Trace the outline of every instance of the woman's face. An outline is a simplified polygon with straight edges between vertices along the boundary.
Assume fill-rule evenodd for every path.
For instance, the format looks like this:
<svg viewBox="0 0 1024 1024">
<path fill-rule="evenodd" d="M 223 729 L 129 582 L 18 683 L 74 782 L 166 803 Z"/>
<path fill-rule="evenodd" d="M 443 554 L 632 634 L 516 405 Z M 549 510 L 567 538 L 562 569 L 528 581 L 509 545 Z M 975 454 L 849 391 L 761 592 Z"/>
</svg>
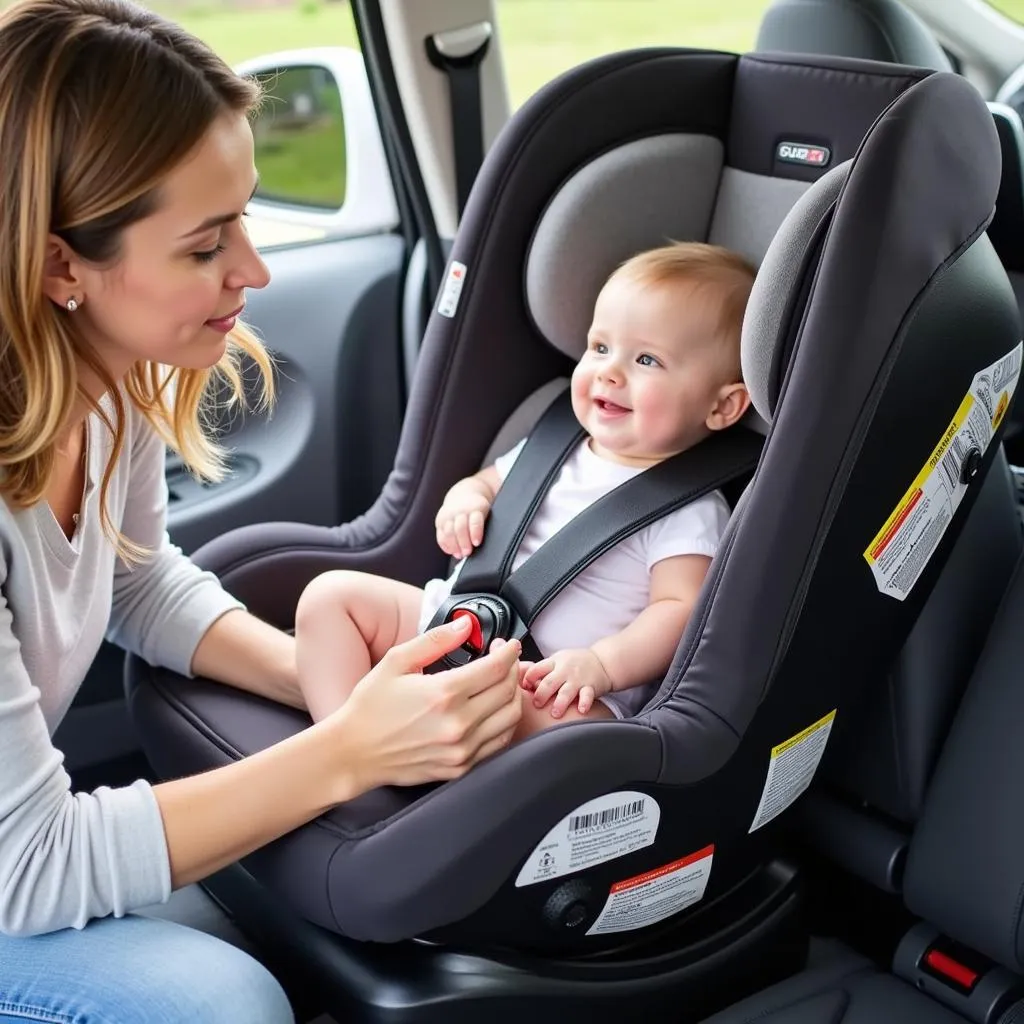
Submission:
<svg viewBox="0 0 1024 1024">
<path fill-rule="evenodd" d="M 71 315 L 115 379 L 120 379 L 137 360 L 190 369 L 208 368 L 218 362 L 226 348 L 228 334 L 243 309 L 245 288 L 264 288 L 270 274 L 246 234 L 241 215 L 256 185 L 252 134 L 245 116 L 230 114 L 217 120 L 194 152 L 167 176 L 159 189 L 157 211 L 127 228 L 122 235 L 120 257 L 110 266 L 91 265 L 72 255 L 68 262 L 69 293 L 80 305 Z"/>
</svg>

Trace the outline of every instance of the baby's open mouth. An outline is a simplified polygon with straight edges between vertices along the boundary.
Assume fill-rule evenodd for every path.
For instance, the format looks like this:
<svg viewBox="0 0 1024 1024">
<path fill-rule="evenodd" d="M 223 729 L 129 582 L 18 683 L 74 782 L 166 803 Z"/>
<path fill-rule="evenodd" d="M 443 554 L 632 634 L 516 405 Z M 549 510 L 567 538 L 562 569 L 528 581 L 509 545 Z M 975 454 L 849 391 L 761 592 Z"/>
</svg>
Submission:
<svg viewBox="0 0 1024 1024">
<path fill-rule="evenodd" d="M 606 399 L 600 398 L 595 398 L 594 403 L 598 410 L 601 412 L 613 415 L 624 414 L 630 411 L 628 408 Z"/>
</svg>

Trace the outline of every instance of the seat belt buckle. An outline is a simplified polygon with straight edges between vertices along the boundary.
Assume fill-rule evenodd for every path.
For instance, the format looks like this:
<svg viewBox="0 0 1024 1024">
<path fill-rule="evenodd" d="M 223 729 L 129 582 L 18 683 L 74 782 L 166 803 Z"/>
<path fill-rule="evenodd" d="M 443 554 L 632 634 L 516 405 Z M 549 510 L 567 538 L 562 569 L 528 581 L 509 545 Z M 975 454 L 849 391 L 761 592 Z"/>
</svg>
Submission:
<svg viewBox="0 0 1024 1024">
<path fill-rule="evenodd" d="M 474 593 L 475 594 L 452 595 L 441 604 L 430 621 L 428 629 L 464 618 L 471 622 L 470 634 L 465 643 L 424 669 L 424 673 L 434 673 L 468 664 L 486 654 L 495 639 L 511 640 L 516 639 L 522 642 L 525 650 L 529 630 L 507 600 L 494 594 Z"/>
<path fill-rule="evenodd" d="M 996 1024 L 1004 1012 L 1024 994 L 1024 979 L 975 951 L 948 938 L 932 926 L 922 922 L 911 928 L 901 941 L 894 957 L 893 969 L 895 974 L 974 1024 Z"/>
</svg>

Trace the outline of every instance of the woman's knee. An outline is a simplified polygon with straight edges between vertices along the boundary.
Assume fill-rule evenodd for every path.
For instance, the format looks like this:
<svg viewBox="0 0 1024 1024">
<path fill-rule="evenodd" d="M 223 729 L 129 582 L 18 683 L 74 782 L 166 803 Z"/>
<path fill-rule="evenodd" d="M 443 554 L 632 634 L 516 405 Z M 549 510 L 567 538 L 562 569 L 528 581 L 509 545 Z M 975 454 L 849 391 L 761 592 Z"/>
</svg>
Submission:
<svg viewBox="0 0 1024 1024">
<path fill-rule="evenodd" d="M 67 1024 L 104 1024 L 115 1021 L 137 1021 L 141 1024 L 290 1024 L 294 1019 L 286 994 L 268 970 L 244 952 L 216 938 L 172 922 L 131 916 L 93 922 L 80 932 L 69 930 L 32 938 L 0 941 L 0 989 L 5 993 L 0 1012 L 36 1013 L 39 1020 L 55 1020 Z"/>
</svg>

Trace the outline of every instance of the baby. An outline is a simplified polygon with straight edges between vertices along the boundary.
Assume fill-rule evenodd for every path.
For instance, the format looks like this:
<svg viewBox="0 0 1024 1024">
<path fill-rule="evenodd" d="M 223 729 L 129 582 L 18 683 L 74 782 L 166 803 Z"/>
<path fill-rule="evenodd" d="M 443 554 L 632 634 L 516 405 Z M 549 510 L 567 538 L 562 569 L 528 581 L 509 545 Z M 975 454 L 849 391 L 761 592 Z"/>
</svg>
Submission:
<svg viewBox="0 0 1024 1024">
<path fill-rule="evenodd" d="M 694 243 L 677 243 L 633 256 L 609 277 L 597 299 L 584 353 L 570 382 L 573 411 L 588 435 L 566 461 L 530 525 L 516 555 L 513 571 L 577 513 L 639 472 L 738 422 L 749 406 L 749 396 L 740 376 L 740 328 L 755 272 L 741 256 L 719 247 Z M 576 577 L 538 616 L 530 632 L 544 660 L 521 663 L 520 678 L 525 695 L 517 739 L 561 721 L 629 716 L 640 709 L 669 666 L 729 516 L 729 507 L 718 491 L 681 508 L 617 544 Z M 343 704 L 352 689 L 389 648 L 421 632 L 450 593 L 462 562 L 448 580 L 432 580 L 423 588 L 358 572 L 331 571 L 310 582 L 299 602 L 296 623 L 299 680 L 313 720 L 319 720 Z M 482 542 L 486 520 L 496 494 L 522 447 L 522 443 L 481 471 L 453 485 L 436 517 L 437 542 L 444 552 L 464 559 Z"/>
</svg>

